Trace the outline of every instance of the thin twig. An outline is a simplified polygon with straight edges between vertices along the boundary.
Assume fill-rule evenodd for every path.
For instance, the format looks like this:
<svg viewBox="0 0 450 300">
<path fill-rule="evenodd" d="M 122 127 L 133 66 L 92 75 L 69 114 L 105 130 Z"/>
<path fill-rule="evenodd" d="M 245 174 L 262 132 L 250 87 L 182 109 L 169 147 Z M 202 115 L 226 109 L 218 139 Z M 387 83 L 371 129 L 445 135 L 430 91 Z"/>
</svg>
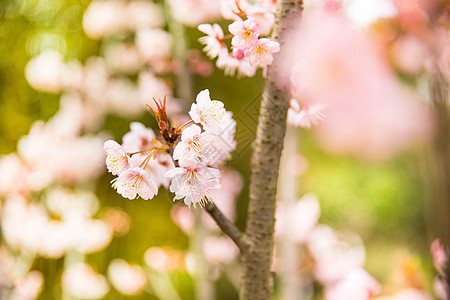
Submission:
<svg viewBox="0 0 450 300">
<path fill-rule="evenodd" d="M 210 215 L 214 220 L 223 232 L 231 238 L 238 247 L 242 253 L 246 252 L 249 248 L 249 244 L 245 241 L 241 232 L 219 209 L 215 204 L 210 202 L 211 203 L 206 204 L 205 209 Z"/>
</svg>

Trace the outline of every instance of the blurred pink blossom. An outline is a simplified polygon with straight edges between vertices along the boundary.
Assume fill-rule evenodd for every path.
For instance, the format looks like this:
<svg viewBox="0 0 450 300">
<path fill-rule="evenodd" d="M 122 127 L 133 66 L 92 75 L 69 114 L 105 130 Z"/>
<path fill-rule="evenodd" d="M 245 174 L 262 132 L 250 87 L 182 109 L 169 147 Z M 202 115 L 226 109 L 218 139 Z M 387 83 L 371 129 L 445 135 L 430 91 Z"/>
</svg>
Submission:
<svg viewBox="0 0 450 300">
<path fill-rule="evenodd" d="M 147 103 L 154 108 L 153 97 L 158 98 L 162 98 L 166 93 L 170 99 L 172 92 L 168 85 L 161 79 L 155 76 L 154 72 L 148 71 L 142 71 L 139 75 L 138 80 L 138 84 L 139 100 L 144 108 Z M 168 109 L 170 111 L 171 106 L 173 101 L 168 101 L 169 106 Z"/>
<path fill-rule="evenodd" d="M 195 218 L 193 212 L 192 214 L 191 210 L 184 206 L 181 206 L 175 205 L 171 210 L 170 214 L 172 219 L 177 226 L 187 235 L 191 235 L 193 232 L 195 222 Z"/>
<path fill-rule="evenodd" d="M 439 239 L 435 239 L 432 243 L 430 248 L 433 259 L 433 262 L 436 269 L 441 272 L 444 270 L 448 263 L 448 251 L 445 250 L 444 246 L 440 243 Z"/>
<path fill-rule="evenodd" d="M 170 57 L 172 54 L 173 44 L 174 42 L 172 36 L 167 32 L 161 29 L 151 29 L 146 28 L 139 30 L 136 34 L 136 42 L 137 48 L 141 56 L 149 63 Z"/>
<path fill-rule="evenodd" d="M 326 286 L 324 294 L 325 294 L 324 299 L 329 300 L 346 300 L 350 299 L 367 300 L 372 299 L 374 295 L 378 294 L 380 288 L 380 284 L 362 268 L 356 268 L 350 272 L 345 275 L 341 280 L 336 283 Z M 405 300 L 408 299 L 414 299 L 412 298 L 404 298 Z"/>
<path fill-rule="evenodd" d="M 128 117 L 133 117 L 137 116 L 145 111 L 145 106 L 140 100 L 140 92 L 138 88 L 135 83 L 131 81 L 128 77 L 121 76 L 119 77 L 111 78 L 107 83 L 102 99 L 104 101 L 106 100 L 107 107 L 107 111 L 112 113 L 116 113 Z"/>
<path fill-rule="evenodd" d="M 187 57 L 189 68 L 190 73 L 201 76 L 206 77 L 207 77 L 211 75 L 213 71 L 213 67 L 210 61 L 204 58 L 204 57 L 201 53 L 201 52 L 195 49 L 190 49 L 187 53 Z"/>
<path fill-rule="evenodd" d="M 122 236 L 127 234 L 130 228 L 131 224 L 131 219 L 129 215 L 123 210 L 119 208 L 115 207 L 109 207 L 102 215 L 102 220 L 113 230 L 114 234 L 118 236 Z"/>
<path fill-rule="evenodd" d="M 17 193 L 21 193 L 25 192 L 29 190 L 29 178 L 27 169 L 25 165 L 18 156 L 18 155 L 14 153 L 8 155 L 0 156 L 0 195 L 5 195 Z"/>
<path fill-rule="evenodd" d="M 83 27 L 87 35 L 93 38 L 100 38 L 106 35 L 119 31 L 121 28 L 122 24 L 119 20 L 120 20 L 120 15 L 126 8 L 125 2 L 121 1 L 92 1 L 84 13 L 83 22 Z"/>
<path fill-rule="evenodd" d="M 64 219 L 72 215 L 86 217 L 91 217 L 99 210 L 99 203 L 98 199 L 94 193 L 88 191 L 78 190 L 73 190 L 66 187 L 55 187 L 46 190 L 46 205 L 51 214 Z"/>
<path fill-rule="evenodd" d="M 142 267 L 138 265 L 134 264 L 130 264 L 122 259 L 113 259 L 108 268 L 107 275 L 108 273 L 108 278 L 115 289 L 125 295 L 136 295 L 140 293 L 144 289 L 147 284 L 147 279 L 146 274 Z"/>
<path fill-rule="evenodd" d="M 144 28 L 152 28 L 159 27 L 163 26 L 165 22 L 164 17 L 164 12 L 161 6 L 151 1 L 139 0 L 134 0 L 132 1 L 127 1 L 126 11 L 121 14 L 125 13 L 125 19 L 126 27 L 130 30 L 135 31 Z"/>
<path fill-rule="evenodd" d="M 392 156 L 413 142 L 427 137 L 430 131 L 430 117 L 424 105 L 402 85 L 379 52 L 376 44 L 361 32 L 354 29 L 339 11 L 329 10 L 316 10 L 307 16 L 306 14 L 299 30 L 293 34 L 293 43 L 287 47 L 296 61 L 291 78 L 294 97 L 304 105 L 310 105 L 316 103 L 329 103 L 326 121 L 321 123 L 317 128 L 321 144 L 328 149 L 337 152 L 345 152 L 373 159 L 384 159 Z M 284 62 L 286 71 L 290 70 L 292 63 L 292 57 Z M 361 77 L 361 66 L 364 66 L 364 73 Z"/>
<path fill-rule="evenodd" d="M 206 261 L 210 264 L 228 264 L 234 261 L 239 254 L 239 250 L 232 240 L 228 237 L 208 236 L 203 239 L 203 252 Z"/>
<path fill-rule="evenodd" d="M 339 237 L 330 227 L 324 225 L 320 225 L 315 227 L 308 237 L 307 243 L 310 253 L 315 260 L 314 274 L 317 279 L 325 285 L 334 284 L 343 278 L 353 270 L 362 267 L 365 260 L 365 249 L 360 239 L 356 234 Z"/>
<path fill-rule="evenodd" d="M 75 297 L 83 299 L 98 299 L 103 298 L 110 289 L 105 277 L 102 275 L 94 271 L 91 266 L 85 263 L 75 263 L 68 266 L 68 268 L 64 270 L 62 277 L 62 287 L 65 292 Z"/>
<path fill-rule="evenodd" d="M 320 208 L 317 197 L 313 194 L 305 194 L 298 202 L 291 204 L 292 203 L 279 202 L 277 208 L 275 228 L 275 234 L 277 239 L 289 240 L 298 243 L 302 243 L 306 242 L 310 234 L 316 225 L 320 214 Z"/>
<path fill-rule="evenodd" d="M 220 16 L 219 0 L 169 0 L 168 2 L 170 6 L 173 17 L 179 22 L 186 25 L 194 27 L 202 23 L 213 21 Z"/>
<path fill-rule="evenodd" d="M 171 271 L 179 269 L 183 269 L 185 266 L 185 256 L 180 252 L 173 250 L 156 247 L 152 247 L 147 249 L 144 255 L 144 259 L 146 264 L 150 267 L 158 271 L 163 272 Z"/>
<path fill-rule="evenodd" d="M 32 300 L 37 299 L 43 287 L 44 281 L 44 277 L 42 273 L 38 271 L 30 271 L 24 278 L 16 279 L 13 284 L 14 284 L 14 289 L 10 299 L 15 300 Z"/>
<path fill-rule="evenodd" d="M 142 28 L 152 28 L 162 26 L 164 23 L 163 11 L 155 4 L 151 2 L 139 0 L 133 1 L 123 1 L 119 0 L 105 1 L 97 1 L 91 2 L 84 14 L 83 21 L 83 27 L 87 35 L 92 38 L 99 39 L 106 36 L 123 31 L 135 31 Z"/>
<path fill-rule="evenodd" d="M 427 47 L 423 42 L 423 41 L 414 36 L 410 35 L 407 35 L 395 41 L 395 42 L 391 50 L 394 63 L 400 70 L 409 74 L 417 74 L 422 71 L 424 66 L 425 62 L 429 55 Z"/>
<path fill-rule="evenodd" d="M 132 74 L 136 72 L 143 64 L 141 56 L 137 48 L 134 44 L 130 44 L 120 43 L 122 44 L 109 45 L 105 51 L 105 58 L 107 65 L 111 68 L 113 72 L 119 72 L 127 74 Z"/>
<path fill-rule="evenodd" d="M 62 87 L 62 83 L 61 81 L 64 70 L 64 64 L 62 55 L 56 51 L 48 50 L 35 57 L 27 63 L 25 70 L 26 79 L 31 86 L 36 89 L 41 91 L 53 93 L 59 93 Z"/>
<path fill-rule="evenodd" d="M 288 124 L 298 127 L 305 128 L 310 128 L 313 126 L 318 124 L 323 121 L 326 117 L 324 111 L 330 106 L 326 103 L 317 103 L 301 108 L 296 99 L 291 99 L 287 117 Z"/>
</svg>

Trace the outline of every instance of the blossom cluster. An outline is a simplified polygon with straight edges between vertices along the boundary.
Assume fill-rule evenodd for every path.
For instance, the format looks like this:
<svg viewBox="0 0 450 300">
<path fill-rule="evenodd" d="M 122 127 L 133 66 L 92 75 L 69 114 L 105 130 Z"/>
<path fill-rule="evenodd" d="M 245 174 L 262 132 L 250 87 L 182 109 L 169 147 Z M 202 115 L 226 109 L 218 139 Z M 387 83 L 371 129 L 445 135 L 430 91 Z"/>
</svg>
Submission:
<svg viewBox="0 0 450 300">
<path fill-rule="evenodd" d="M 151 199 L 158 193 L 158 189 L 161 185 L 176 194 L 174 200 L 183 199 L 186 205 L 196 207 L 197 204 L 203 206 L 215 198 L 215 191 L 219 189 L 221 173 L 218 168 L 230 157 L 230 153 L 235 149 L 236 143 L 234 139 L 236 122 L 232 118 L 232 113 L 227 111 L 221 101 L 211 99 L 208 90 L 203 90 L 198 95 L 189 112 L 191 119 L 177 128 L 173 127 L 169 129 L 169 124 L 166 111 L 166 98 L 163 103 L 155 100 L 157 111 L 150 108 L 154 114 L 159 124 L 162 140 L 158 140 L 152 130 L 139 123 L 132 123 L 130 132 L 124 136 L 122 145 L 112 140 L 105 141 L 104 148 L 106 155 L 106 164 L 110 173 L 119 176 L 112 181 L 112 185 L 124 198 L 133 199 L 139 196 L 145 200 Z"/>
<path fill-rule="evenodd" d="M 221 27 L 217 24 L 199 24 L 198 29 L 207 35 L 200 38 L 199 41 L 205 45 L 204 50 L 211 59 L 217 58 L 216 65 L 219 68 L 224 69 L 226 75 L 234 75 L 237 69 L 238 75 L 244 75 L 250 77 L 255 75 L 257 68 L 262 68 L 264 76 L 267 70 L 267 66 L 271 65 L 273 60 L 273 53 L 280 52 L 280 46 L 278 42 L 273 41 L 268 38 L 261 37 L 269 34 L 272 28 L 274 20 L 274 7 L 273 3 L 267 3 L 263 2 L 257 5 L 253 5 L 244 0 L 236 0 L 232 1 L 225 1 L 222 5 L 222 17 L 235 21 L 227 27 L 231 36 L 225 36 Z M 231 45 L 232 51 L 230 53 L 225 41 L 231 37 Z"/>
</svg>

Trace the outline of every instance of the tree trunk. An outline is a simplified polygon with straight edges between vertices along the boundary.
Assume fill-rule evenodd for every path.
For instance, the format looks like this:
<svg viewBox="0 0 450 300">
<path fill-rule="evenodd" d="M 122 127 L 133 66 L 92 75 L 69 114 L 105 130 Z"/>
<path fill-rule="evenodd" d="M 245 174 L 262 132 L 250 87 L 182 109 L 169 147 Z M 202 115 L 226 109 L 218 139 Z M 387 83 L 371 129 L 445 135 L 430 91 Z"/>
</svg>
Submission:
<svg viewBox="0 0 450 300">
<path fill-rule="evenodd" d="M 251 162 L 250 195 L 246 229 L 244 237 L 250 248 L 242 254 L 242 263 L 240 300 L 249 300 L 269 299 L 273 288 L 271 269 L 273 246 L 274 218 L 275 213 L 276 191 L 280 160 L 286 128 L 286 120 L 290 97 L 289 84 L 289 75 L 284 68 L 280 68 L 281 60 L 287 49 L 282 49 L 286 41 L 284 34 L 289 27 L 290 16 L 299 16 L 302 9 L 302 1 L 282 0 L 278 2 L 276 21 L 272 38 L 279 42 L 281 51 L 274 55 L 273 63 L 268 69 L 264 92 L 262 98 L 255 142 L 254 142 Z"/>
</svg>

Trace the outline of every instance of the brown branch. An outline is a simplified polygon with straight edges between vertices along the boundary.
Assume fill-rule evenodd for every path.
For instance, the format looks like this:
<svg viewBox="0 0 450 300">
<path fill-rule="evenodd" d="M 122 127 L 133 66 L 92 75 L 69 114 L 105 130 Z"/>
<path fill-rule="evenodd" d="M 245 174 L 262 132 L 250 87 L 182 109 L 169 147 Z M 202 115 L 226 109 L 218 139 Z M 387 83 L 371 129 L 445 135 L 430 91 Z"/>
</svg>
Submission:
<svg viewBox="0 0 450 300">
<path fill-rule="evenodd" d="M 247 242 L 245 241 L 241 232 L 219 209 L 216 205 L 212 203 L 208 203 L 205 207 L 206 210 L 214 220 L 222 231 L 231 238 L 238 247 L 243 254 L 248 250 L 249 246 Z"/>
<path fill-rule="evenodd" d="M 260 109 L 256 137 L 254 144 L 251 162 L 250 195 L 246 229 L 244 237 L 249 244 L 250 248 L 242 254 L 241 282 L 240 295 L 240 300 L 266 300 L 270 298 L 273 287 L 271 270 L 271 263 L 273 252 L 273 238 L 275 214 L 275 206 L 280 159 L 286 128 L 286 120 L 290 97 L 289 86 L 289 74 L 282 67 L 282 59 L 286 57 L 288 50 L 285 46 L 288 38 L 284 35 L 291 24 L 291 17 L 300 16 L 302 8 L 302 0 L 279 0 L 278 3 L 276 23 L 272 37 L 280 43 L 281 51 L 274 56 L 273 64 L 269 67 Z"/>
</svg>

